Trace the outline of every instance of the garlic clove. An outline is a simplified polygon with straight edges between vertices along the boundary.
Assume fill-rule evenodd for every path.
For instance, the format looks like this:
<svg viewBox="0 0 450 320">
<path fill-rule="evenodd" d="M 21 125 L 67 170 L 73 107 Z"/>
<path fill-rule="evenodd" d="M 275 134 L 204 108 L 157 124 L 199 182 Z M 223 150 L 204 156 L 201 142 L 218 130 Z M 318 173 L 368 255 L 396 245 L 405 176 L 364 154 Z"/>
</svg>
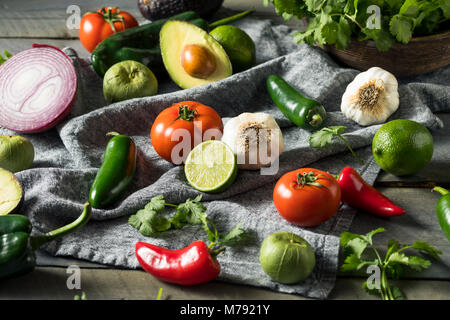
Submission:
<svg viewBox="0 0 450 320">
<path fill-rule="evenodd" d="M 284 142 L 281 130 L 272 115 L 264 113 L 243 113 L 238 116 L 227 121 L 224 127 L 222 139 L 233 151 L 237 157 L 237 161 L 239 169 L 257 170 L 263 167 L 269 167 L 284 150 Z"/>
<path fill-rule="evenodd" d="M 353 80 L 347 87 L 343 95 L 341 103 L 341 110 L 346 117 L 364 126 L 383 123 L 391 115 L 398 109 L 399 105 L 398 82 L 394 75 L 383 69 L 378 67 L 373 67 L 359 74 Z"/>
</svg>

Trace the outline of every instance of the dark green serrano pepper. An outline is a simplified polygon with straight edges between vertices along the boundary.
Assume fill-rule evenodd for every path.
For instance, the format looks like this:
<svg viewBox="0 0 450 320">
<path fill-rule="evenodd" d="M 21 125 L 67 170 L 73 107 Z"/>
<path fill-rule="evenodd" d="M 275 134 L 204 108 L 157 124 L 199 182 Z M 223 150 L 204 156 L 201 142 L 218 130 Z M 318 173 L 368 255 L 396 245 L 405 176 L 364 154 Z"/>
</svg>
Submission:
<svg viewBox="0 0 450 320">
<path fill-rule="evenodd" d="M 318 129 L 322 127 L 326 120 L 326 111 L 320 103 L 314 100 L 307 98 L 299 93 L 284 80 L 284 79 L 277 75 L 270 75 L 267 79 L 266 83 L 268 92 L 273 101 L 285 116 L 295 124 L 303 129 L 312 130 Z"/>
<path fill-rule="evenodd" d="M 447 190 L 441 187 L 436 187 L 432 190 L 438 192 L 442 194 L 442 196 L 438 201 L 436 207 L 436 211 L 439 223 L 444 233 L 449 241 L 450 241 L 450 192 Z"/>
<path fill-rule="evenodd" d="M 117 200 L 126 190 L 131 182 L 135 172 L 136 168 L 137 149 L 133 140 L 128 136 L 119 134 L 115 132 L 107 133 L 107 135 L 113 136 L 108 143 L 104 154 L 104 158 L 101 166 L 90 189 L 89 201 L 94 208 L 104 208 Z"/>
</svg>

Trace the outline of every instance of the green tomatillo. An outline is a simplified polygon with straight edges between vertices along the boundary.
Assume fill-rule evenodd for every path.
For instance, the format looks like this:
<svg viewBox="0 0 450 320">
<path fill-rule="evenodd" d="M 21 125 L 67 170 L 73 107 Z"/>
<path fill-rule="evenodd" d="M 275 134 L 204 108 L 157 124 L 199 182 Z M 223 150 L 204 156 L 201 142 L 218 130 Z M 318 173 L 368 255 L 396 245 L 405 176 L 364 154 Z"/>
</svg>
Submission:
<svg viewBox="0 0 450 320">
<path fill-rule="evenodd" d="M 7 135 L 3 136 L 0 136 L 0 167 L 14 173 L 30 168 L 34 160 L 35 153 L 34 148 L 31 142 L 27 139 L 21 136 L 15 135 Z"/>
<path fill-rule="evenodd" d="M 301 237 L 295 234 L 287 232 L 277 232 L 266 237 L 261 246 L 259 259 L 263 270 L 268 275 L 275 281 L 285 284 L 293 284 L 298 283 L 306 279 L 312 272 L 315 266 L 315 254 L 313 249 L 307 241 Z"/>
<path fill-rule="evenodd" d="M 105 74 L 103 81 L 103 93 L 105 98 L 108 103 L 112 103 L 129 99 L 155 95 L 157 93 L 158 85 L 157 79 L 151 70 L 143 64 L 139 62 L 130 60 L 126 60 L 115 64 Z"/>
</svg>

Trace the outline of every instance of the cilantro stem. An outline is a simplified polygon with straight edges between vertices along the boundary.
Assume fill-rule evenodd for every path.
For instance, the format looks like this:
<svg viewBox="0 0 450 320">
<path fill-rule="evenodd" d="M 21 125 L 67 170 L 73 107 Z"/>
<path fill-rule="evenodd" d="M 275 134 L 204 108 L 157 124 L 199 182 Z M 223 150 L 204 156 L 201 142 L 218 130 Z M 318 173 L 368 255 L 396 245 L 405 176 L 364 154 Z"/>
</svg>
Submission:
<svg viewBox="0 0 450 320">
<path fill-rule="evenodd" d="M 363 29 L 363 28 L 357 21 L 354 17 L 349 15 L 346 13 L 345 12 L 344 16 L 351 20 L 353 22 L 361 29 Z"/>
<path fill-rule="evenodd" d="M 333 13 L 335 14 L 330 14 L 330 16 L 336 16 L 345 17 L 349 19 L 354 23 L 361 29 L 363 29 L 362 27 L 353 16 L 350 16 L 350 15 L 346 13 L 345 14 L 337 13 Z"/>
<path fill-rule="evenodd" d="M 339 134 L 336 134 L 337 137 L 342 140 L 353 155 L 360 163 L 360 164 L 364 165 L 365 164 L 364 161 L 361 160 L 356 154 L 353 150 L 348 142 L 344 137 Z"/>
<path fill-rule="evenodd" d="M 381 284 L 381 291 L 382 299 L 385 300 L 395 300 L 390 289 L 385 269 L 385 266 L 382 267 Z M 384 290 L 384 295 L 383 293 Z"/>
<path fill-rule="evenodd" d="M 161 300 L 161 299 L 163 288 L 159 288 L 158 294 L 156 300 Z"/>
<path fill-rule="evenodd" d="M 177 208 L 179 206 L 177 205 L 176 205 L 168 203 L 164 203 L 165 207 L 166 206 Z"/>
</svg>

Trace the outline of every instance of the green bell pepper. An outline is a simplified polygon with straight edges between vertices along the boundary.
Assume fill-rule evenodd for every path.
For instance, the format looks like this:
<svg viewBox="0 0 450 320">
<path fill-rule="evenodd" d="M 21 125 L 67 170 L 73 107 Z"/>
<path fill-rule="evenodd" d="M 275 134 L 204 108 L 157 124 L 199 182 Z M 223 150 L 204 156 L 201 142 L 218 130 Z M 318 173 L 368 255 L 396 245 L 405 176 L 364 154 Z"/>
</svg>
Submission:
<svg viewBox="0 0 450 320">
<path fill-rule="evenodd" d="M 161 51 L 159 45 L 159 33 L 164 23 L 170 20 L 179 20 L 188 21 L 196 25 L 205 30 L 221 25 L 230 23 L 246 16 L 252 12 L 250 10 L 238 14 L 215 22 L 210 24 L 205 20 L 200 18 L 194 11 L 189 11 L 178 14 L 167 19 L 158 20 L 119 32 L 112 35 L 107 38 L 100 43 L 91 54 L 91 60 L 93 67 L 97 74 L 103 77 L 107 70 L 116 63 L 126 60 L 132 60 L 140 62 L 157 74 L 165 71 L 161 55 Z"/>
<path fill-rule="evenodd" d="M 29 220 L 24 215 L 10 215 L 0 216 L 0 279 L 15 277 L 32 271 L 35 266 L 35 256 L 34 251 L 46 243 L 56 238 L 63 236 L 76 230 L 86 223 L 89 219 L 91 215 L 91 206 L 88 201 L 84 206 L 82 214 L 74 221 L 67 225 L 50 232 L 44 234 L 33 236 L 30 235 L 32 226 Z"/>
<path fill-rule="evenodd" d="M 438 200 L 436 207 L 436 211 L 439 223 L 441 227 L 441 228 L 449 241 L 450 241 L 450 192 L 447 190 L 441 187 L 436 187 L 432 190 L 441 193 L 442 197 Z"/>
<path fill-rule="evenodd" d="M 104 208 L 118 199 L 126 190 L 130 184 L 134 175 L 136 169 L 137 149 L 133 140 L 128 136 L 119 134 L 115 132 L 109 132 L 107 136 L 113 136 L 108 143 L 106 147 L 102 164 L 98 171 L 90 190 L 89 197 L 89 201 L 94 208 Z"/>
<path fill-rule="evenodd" d="M 309 130 L 319 129 L 323 126 L 326 120 L 326 111 L 320 103 L 304 96 L 298 92 L 285 81 L 284 79 L 277 75 L 272 74 L 267 78 L 266 83 L 268 92 L 274 103 L 286 117 L 299 127 Z"/>
</svg>

